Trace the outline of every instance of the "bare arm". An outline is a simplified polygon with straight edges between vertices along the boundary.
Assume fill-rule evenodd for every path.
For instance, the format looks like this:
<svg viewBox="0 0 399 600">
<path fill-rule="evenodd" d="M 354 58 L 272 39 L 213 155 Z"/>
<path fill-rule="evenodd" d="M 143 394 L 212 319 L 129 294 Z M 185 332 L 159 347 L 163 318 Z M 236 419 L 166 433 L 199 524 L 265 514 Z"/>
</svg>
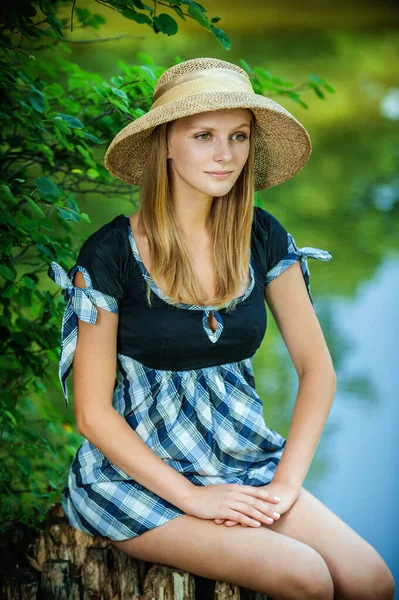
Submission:
<svg viewBox="0 0 399 600">
<path fill-rule="evenodd" d="M 73 381 L 75 414 L 77 427 L 80 433 L 102 452 L 109 460 L 140 484 L 184 511 L 188 500 L 195 486 L 173 468 L 167 464 L 150 449 L 112 405 L 116 368 L 118 315 L 97 307 L 98 314 L 96 324 L 90 324 L 78 319 L 78 337 L 73 366 Z M 74 279 L 74 285 L 78 287 L 86 287 L 82 274 L 77 272 Z"/>
<path fill-rule="evenodd" d="M 297 261 L 265 287 L 265 297 L 292 359 L 299 378 L 299 385 L 286 445 L 272 481 L 292 485 L 297 489 L 301 488 L 316 450 L 335 395 L 336 387 L 336 376 L 331 358 L 318 320 L 310 301 L 299 263 Z"/>
</svg>

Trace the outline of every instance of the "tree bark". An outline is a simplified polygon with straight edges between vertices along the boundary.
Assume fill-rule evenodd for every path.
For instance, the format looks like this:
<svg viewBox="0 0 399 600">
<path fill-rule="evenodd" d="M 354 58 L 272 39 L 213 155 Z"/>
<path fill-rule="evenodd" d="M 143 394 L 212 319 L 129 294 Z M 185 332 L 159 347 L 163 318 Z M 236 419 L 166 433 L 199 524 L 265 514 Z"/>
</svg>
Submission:
<svg viewBox="0 0 399 600">
<path fill-rule="evenodd" d="M 15 529 L 2 539 L 0 550 L 0 597 L 4 600 L 268 600 L 266 595 L 231 584 L 212 580 L 161 564 L 153 564 L 136 559 L 118 549 L 106 538 L 89 536 L 69 525 L 60 504 L 52 505 L 42 530 L 34 531 L 23 526 Z"/>
</svg>

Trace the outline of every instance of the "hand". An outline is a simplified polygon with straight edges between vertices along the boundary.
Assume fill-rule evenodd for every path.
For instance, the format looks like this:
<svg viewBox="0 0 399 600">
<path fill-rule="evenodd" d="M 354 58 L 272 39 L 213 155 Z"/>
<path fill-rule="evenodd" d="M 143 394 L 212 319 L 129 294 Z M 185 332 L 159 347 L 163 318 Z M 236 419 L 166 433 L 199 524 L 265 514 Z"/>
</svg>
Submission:
<svg viewBox="0 0 399 600">
<path fill-rule="evenodd" d="M 274 510 L 281 515 L 288 511 L 298 498 L 300 491 L 299 487 L 288 484 L 280 483 L 276 481 L 272 480 L 272 482 L 264 486 L 260 486 L 260 489 L 267 489 L 271 495 L 281 498 Z M 227 526 L 233 526 L 239 524 L 243 526 L 247 526 L 246 524 L 235 520 L 217 518 L 213 520 L 217 524 L 224 524 Z M 274 523 L 274 519 L 271 523 L 266 523 L 269 524 Z"/>
<path fill-rule="evenodd" d="M 186 503 L 185 512 L 203 519 L 228 519 L 244 525 L 258 526 L 262 523 L 269 524 L 273 522 L 272 514 L 276 509 L 274 505 L 280 501 L 274 497 L 270 488 L 266 489 L 267 486 L 251 486 L 236 484 L 220 484 L 208 486 L 196 486 Z"/>
</svg>

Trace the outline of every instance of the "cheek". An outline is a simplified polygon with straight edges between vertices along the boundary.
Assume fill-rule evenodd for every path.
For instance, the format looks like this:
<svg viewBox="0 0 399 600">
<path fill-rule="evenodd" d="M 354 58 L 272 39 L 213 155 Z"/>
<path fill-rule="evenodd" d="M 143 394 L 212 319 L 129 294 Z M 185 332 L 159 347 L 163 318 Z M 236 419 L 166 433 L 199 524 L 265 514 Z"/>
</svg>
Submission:
<svg viewBox="0 0 399 600">
<path fill-rule="evenodd" d="M 209 150 L 199 144 L 182 144 L 179 148 L 174 157 L 176 167 L 183 167 L 187 171 L 197 172 L 198 168 L 210 161 L 209 160 Z"/>
<path fill-rule="evenodd" d="M 244 144 L 246 145 L 240 146 L 237 150 L 236 157 L 237 161 L 241 162 L 242 165 L 244 165 L 249 155 L 249 144 Z"/>
</svg>

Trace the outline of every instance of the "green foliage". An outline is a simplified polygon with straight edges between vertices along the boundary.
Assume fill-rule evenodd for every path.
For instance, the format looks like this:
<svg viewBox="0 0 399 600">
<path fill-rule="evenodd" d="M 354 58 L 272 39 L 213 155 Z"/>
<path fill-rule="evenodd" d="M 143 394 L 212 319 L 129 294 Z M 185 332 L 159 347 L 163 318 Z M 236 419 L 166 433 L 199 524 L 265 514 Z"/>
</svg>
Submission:
<svg viewBox="0 0 399 600">
<path fill-rule="evenodd" d="M 52 260 L 69 269 L 83 240 L 76 240 L 74 225 L 79 222 L 91 223 L 89 215 L 80 211 L 79 200 L 89 193 L 129 195 L 132 187 L 115 180 L 103 166 L 104 140 L 110 141 L 117 131 L 149 110 L 156 81 L 167 67 L 155 65 L 152 57 L 142 52 L 137 53 L 138 64 L 127 64 L 120 59 L 115 66 L 116 74 L 108 80 L 89 72 L 64 57 L 69 53 L 69 46 L 63 35 L 67 27 L 100 29 L 105 18 L 71 3 L 71 20 L 59 17 L 59 8 L 67 2 L 55 1 L 28 2 L 19 0 L 0 9 L 0 86 L 4 100 L 0 116 L 2 123 L 1 133 L 2 169 L 0 176 L 1 263 L 0 268 L 0 367 L 1 371 L 0 434 L 0 531 L 5 532 L 16 520 L 39 528 L 51 503 L 59 500 L 70 462 L 79 442 L 71 413 L 66 417 L 49 402 L 51 393 L 60 393 L 58 370 L 61 326 L 65 302 L 59 288 L 54 289 L 46 273 Z M 227 35 L 214 25 L 221 17 L 214 17 L 209 21 L 204 7 L 191 0 L 145 4 L 141 1 L 101 0 L 101 4 L 113 8 L 125 16 L 168 36 L 177 33 L 177 22 L 167 13 L 156 13 L 159 4 L 168 6 L 182 19 L 192 18 L 212 33 L 225 48 L 231 47 Z M 257 92 L 284 94 L 305 105 L 291 84 L 241 60 Z M 323 87 L 329 91 L 325 81 L 312 77 L 312 88 Z M 40 50 L 47 50 L 43 59 Z"/>
</svg>

